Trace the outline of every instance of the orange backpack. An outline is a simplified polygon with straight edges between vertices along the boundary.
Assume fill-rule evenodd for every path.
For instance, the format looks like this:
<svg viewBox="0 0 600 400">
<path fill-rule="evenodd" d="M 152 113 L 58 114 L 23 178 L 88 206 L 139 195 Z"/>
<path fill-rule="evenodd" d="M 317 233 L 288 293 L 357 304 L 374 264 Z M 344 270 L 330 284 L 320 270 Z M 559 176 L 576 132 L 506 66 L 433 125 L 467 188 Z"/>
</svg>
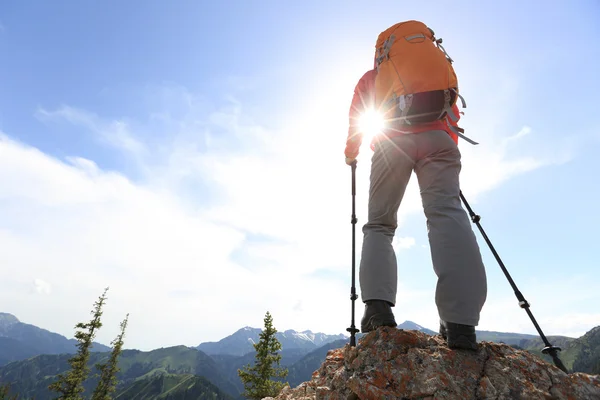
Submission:
<svg viewBox="0 0 600 400">
<path fill-rule="evenodd" d="M 384 115 L 387 121 L 395 121 L 400 124 L 415 125 L 450 118 L 454 123 L 459 119 L 452 109 L 458 98 L 462 101 L 463 108 L 467 106 L 463 97 L 459 94 L 457 77 L 452 65 L 452 60 L 441 45 L 443 39 L 436 39 L 433 31 L 420 21 L 411 20 L 395 24 L 379 34 L 376 44 L 376 64 L 378 72 L 375 81 L 375 101 L 377 109 Z M 478 144 L 462 135 L 462 128 L 456 127 L 455 133 L 472 144 Z"/>
</svg>

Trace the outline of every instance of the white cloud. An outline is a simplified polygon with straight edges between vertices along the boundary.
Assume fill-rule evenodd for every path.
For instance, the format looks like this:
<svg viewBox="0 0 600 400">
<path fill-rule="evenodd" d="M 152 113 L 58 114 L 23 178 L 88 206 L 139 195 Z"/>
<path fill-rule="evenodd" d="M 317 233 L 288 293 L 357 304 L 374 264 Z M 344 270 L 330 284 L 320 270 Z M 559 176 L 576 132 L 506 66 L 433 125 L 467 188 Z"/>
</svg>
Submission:
<svg viewBox="0 0 600 400">
<path fill-rule="evenodd" d="M 259 325 L 267 308 L 276 316 L 281 326 L 344 332 L 345 317 L 326 314 L 315 315 L 313 311 L 322 307 L 322 299 L 316 298 L 311 293 L 329 293 L 331 307 L 340 308 L 345 304 L 347 288 L 334 282 L 321 281 L 305 276 L 314 267 L 304 268 L 300 262 L 312 263 L 309 253 L 288 265 L 262 266 L 253 271 L 230 260 L 232 253 L 242 245 L 246 235 L 241 230 L 212 222 L 206 210 L 187 207 L 171 194 L 134 184 L 121 174 L 101 171 L 92 161 L 73 157 L 69 165 L 3 136 L 0 142 L 0 218 L 3 222 L 0 232 L 1 254 L 0 264 L 11 267 L 0 270 L 0 304 L 11 305 L 7 311 L 15 313 L 20 319 L 71 336 L 74 323 L 88 318 L 92 304 L 105 286 L 110 286 L 105 315 L 105 327 L 97 338 L 107 344 L 115 334 L 118 324 L 126 312 L 132 313 L 128 340 L 136 346 L 147 349 L 178 344 L 194 345 L 207 340 L 217 340 L 243 325 Z M 41 274 L 44 281 L 54 289 L 43 305 L 22 289 Z M 301 302 L 293 316 L 287 312 Z M 249 251 L 261 252 L 259 247 Z M 287 256 L 280 253 L 278 260 Z"/>
<path fill-rule="evenodd" d="M 294 306 L 293 310 L 297 312 L 299 312 L 303 311 L 302 301 L 300 299 Z"/>
<path fill-rule="evenodd" d="M 412 237 L 402 237 L 396 236 L 394 240 L 394 247 L 398 249 L 409 249 L 415 245 L 416 243 L 415 239 Z"/>
<path fill-rule="evenodd" d="M 134 153 L 141 153 L 145 150 L 145 146 L 140 142 L 133 138 L 128 125 L 125 121 L 117 120 L 107 123 L 103 121 L 95 114 L 82 110 L 64 105 L 53 111 L 49 111 L 42 108 L 38 109 L 36 116 L 43 121 L 48 121 L 65 120 L 72 124 L 85 128 L 93 132 L 100 139 L 105 143 L 115 147 L 121 149 Z"/>
<path fill-rule="evenodd" d="M 513 136 L 509 136 L 506 140 L 506 142 L 513 141 L 517 140 L 531 133 L 531 128 L 527 126 L 524 126 L 521 130 L 514 135 Z"/>
<path fill-rule="evenodd" d="M 41 279 L 37 278 L 35 280 L 34 278 L 34 283 L 35 291 L 39 294 L 50 294 L 51 290 L 51 285 L 47 282 Z"/>
<path fill-rule="evenodd" d="M 121 175 L 96 171 L 90 175 L 89 161 L 83 169 L 62 163 L 26 146 L 4 138 L 0 142 L 0 190 L 2 225 L 2 265 L 11 266 L 0 271 L 2 286 L 0 304 L 11 304 L 20 311 L 20 319 L 41 318 L 43 322 L 61 332 L 68 333 L 75 319 L 87 318 L 88 311 L 104 286 L 111 286 L 107 308 L 122 311 L 107 318 L 120 318 L 132 306 L 132 320 L 140 320 L 140 313 L 151 319 L 154 312 L 161 315 L 161 324 L 155 322 L 152 329 L 157 336 L 145 338 L 128 335 L 133 342 L 158 344 L 159 337 L 172 336 L 168 329 L 194 316 L 180 298 L 170 301 L 168 293 L 177 290 L 189 290 L 194 293 L 195 308 L 205 309 L 203 318 L 221 318 L 221 312 L 206 305 L 231 302 L 226 297 L 228 293 L 244 293 L 246 284 L 252 285 L 254 278 L 243 268 L 229 261 L 230 253 L 243 242 L 244 234 L 233 229 L 212 224 L 198 212 L 184 209 L 171 195 L 151 191 L 133 184 Z M 53 286 L 53 293 L 49 300 L 40 305 L 19 288 L 42 274 L 47 284 L 38 284 L 38 288 Z M 189 343 L 197 332 L 187 329 L 178 340 Z M 70 310 L 63 314 L 56 310 Z M 53 316 L 48 319 L 40 314 Z M 111 325 L 118 327 L 116 320 Z"/>
<path fill-rule="evenodd" d="M 0 270 L 0 304 L 11 304 L 11 311 L 23 320 L 71 336 L 73 323 L 87 319 L 92 305 L 104 287 L 109 286 L 104 327 L 98 339 L 107 343 L 113 338 L 124 315 L 130 312 L 129 344 L 144 349 L 177 344 L 195 345 L 202 341 L 217 340 L 245 325 L 260 326 L 266 309 L 272 312 L 277 328 L 341 333 L 349 326 L 351 210 L 350 169 L 343 162 L 347 97 L 340 80 L 332 78 L 322 89 L 324 93 L 343 93 L 320 98 L 286 126 L 267 130 L 246 117 L 239 102 L 209 115 L 202 113 L 199 100 L 186 92 L 166 91 L 180 106 L 178 113 L 153 113 L 150 125 L 173 128 L 172 140 L 153 147 L 143 141 L 142 120 L 130 125 L 102 120 L 98 115 L 64 106 L 55 111 L 40 110 L 39 117 L 65 120 L 88 129 L 110 144 L 134 154 L 145 153 L 143 168 L 146 181 L 135 183 L 122 174 L 101 170 L 94 161 L 74 156 L 63 162 L 4 136 L 0 138 L 0 248 L 0 265 L 12 266 Z M 510 177 L 547 165 L 550 161 L 531 156 L 511 157 L 510 144 L 490 131 L 475 138 L 483 143 L 476 149 L 462 145 L 465 165 L 462 181 L 469 198 L 494 188 Z M 434 284 L 428 291 L 411 291 L 399 284 L 398 320 L 410 319 L 436 330 L 437 316 L 433 299 Z M 357 171 L 357 271 L 362 241 L 361 227 L 365 223 L 370 151 L 364 146 Z M 418 188 L 413 177 L 398 215 L 401 228 L 408 214 L 422 213 Z M 42 304 L 22 289 L 42 276 L 48 299 Z M 417 243 L 413 237 L 399 236 L 394 242 L 398 249 L 410 249 Z M 190 179 L 207 188 L 192 196 L 183 182 Z M 250 241 L 250 235 L 263 235 L 277 240 Z M 321 270 L 346 279 L 318 277 Z M 205 196 L 217 193 L 219 201 L 203 202 Z M 363 311 L 361 301 L 357 301 L 357 324 Z M 517 133 L 510 142 L 520 141 L 525 134 Z"/>
</svg>

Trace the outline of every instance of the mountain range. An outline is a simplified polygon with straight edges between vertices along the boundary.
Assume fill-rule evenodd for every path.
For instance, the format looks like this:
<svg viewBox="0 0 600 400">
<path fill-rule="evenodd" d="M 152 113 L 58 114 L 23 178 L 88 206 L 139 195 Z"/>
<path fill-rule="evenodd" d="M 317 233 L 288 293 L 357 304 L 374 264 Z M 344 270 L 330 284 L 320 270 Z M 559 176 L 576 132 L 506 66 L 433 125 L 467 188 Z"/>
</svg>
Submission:
<svg viewBox="0 0 600 400">
<path fill-rule="evenodd" d="M 205 342 L 195 347 L 177 346 L 148 351 L 124 350 L 119 360 L 120 371 L 117 375 L 119 383 L 114 399 L 222 399 L 229 400 L 240 399 L 244 388 L 237 374 L 238 369 L 253 363 L 255 354 L 252 344 L 258 341 L 261 328 L 244 327 L 216 342 Z M 53 398 L 46 387 L 55 379 L 56 375 L 68 369 L 68 360 L 75 351 L 76 341 L 29 324 L 23 324 L 15 316 L 0 313 L 0 360 L 6 360 L 0 366 L 0 382 L 8 382 L 16 393 L 41 400 Z M 344 347 L 348 342 L 347 334 L 332 335 L 302 331 L 287 330 L 276 334 L 282 344 L 281 365 L 288 369 L 288 375 L 285 380 L 293 387 L 310 379 L 313 372 L 320 366 L 329 350 Z M 596 327 L 578 339 L 561 336 L 548 336 L 551 343 L 564 349 L 559 355 L 569 370 L 600 374 L 600 327 Z M 529 351 L 550 363 L 551 359 L 541 353 L 542 341 L 536 335 L 487 331 L 477 331 L 479 341 L 501 342 Z M 109 357 L 110 348 L 100 344 L 95 344 L 89 362 L 92 373 L 85 385 L 87 393 L 91 393 L 98 379 L 93 376 L 95 364 Z M 432 335 L 438 334 L 411 321 L 405 321 L 397 327 L 407 330 L 416 330 Z"/>
<path fill-rule="evenodd" d="M 18 318 L 11 314 L 0 312 L 0 366 L 4 365 L 12 361 L 22 360 L 41 354 L 74 354 L 77 350 L 77 341 L 39 327 L 21 322 Z M 110 348 L 102 344 L 94 342 L 92 351 L 103 352 L 110 351 Z"/>
<path fill-rule="evenodd" d="M 259 341 L 259 336 L 262 330 L 258 328 L 244 327 L 217 342 L 203 342 L 196 348 L 210 355 L 219 354 L 226 354 L 236 356 L 242 356 L 250 352 L 255 351 L 253 345 Z M 291 349 L 300 349 L 306 352 L 316 349 L 332 341 L 346 338 L 344 334 L 330 335 L 322 333 L 314 333 L 309 330 L 299 332 L 292 330 L 287 330 L 282 332 L 278 331 L 275 335 L 282 345 L 282 348 Z"/>
</svg>

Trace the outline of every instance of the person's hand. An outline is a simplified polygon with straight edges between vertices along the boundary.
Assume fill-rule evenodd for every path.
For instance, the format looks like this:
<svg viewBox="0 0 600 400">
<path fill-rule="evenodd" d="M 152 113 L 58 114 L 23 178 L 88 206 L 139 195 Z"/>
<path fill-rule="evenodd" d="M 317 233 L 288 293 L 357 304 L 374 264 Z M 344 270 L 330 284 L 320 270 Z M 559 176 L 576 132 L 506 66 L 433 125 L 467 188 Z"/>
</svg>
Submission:
<svg viewBox="0 0 600 400">
<path fill-rule="evenodd" d="M 356 159 L 351 157 L 346 157 L 345 160 L 346 164 L 352 166 L 354 164 L 356 164 Z"/>
</svg>

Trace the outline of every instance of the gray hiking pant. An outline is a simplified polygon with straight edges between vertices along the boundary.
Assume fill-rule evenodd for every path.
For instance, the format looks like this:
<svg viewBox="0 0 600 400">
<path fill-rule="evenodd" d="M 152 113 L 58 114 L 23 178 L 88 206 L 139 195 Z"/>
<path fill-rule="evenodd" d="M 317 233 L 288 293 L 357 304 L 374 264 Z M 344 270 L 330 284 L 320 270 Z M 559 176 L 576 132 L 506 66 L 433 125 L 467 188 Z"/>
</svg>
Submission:
<svg viewBox="0 0 600 400">
<path fill-rule="evenodd" d="M 445 131 L 436 130 L 414 134 L 407 134 L 382 140 L 376 144 L 372 159 L 368 208 L 368 222 L 363 226 L 364 239 L 359 274 L 362 300 L 386 300 L 395 306 L 397 290 L 397 262 L 392 243 L 397 225 L 397 212 L 413 170 L 417 176 L 424 212 L 426 217 L 433 268 L 438 278 L 435 299 L 440 318 L 448 322 L 477 326 L 487 294 L 487 278 L 481 255 L 468 215 L 462 207 L 459 195 L 459 175 L 461 168 L 461 155 L 458 147 Z"/>
</svg>

